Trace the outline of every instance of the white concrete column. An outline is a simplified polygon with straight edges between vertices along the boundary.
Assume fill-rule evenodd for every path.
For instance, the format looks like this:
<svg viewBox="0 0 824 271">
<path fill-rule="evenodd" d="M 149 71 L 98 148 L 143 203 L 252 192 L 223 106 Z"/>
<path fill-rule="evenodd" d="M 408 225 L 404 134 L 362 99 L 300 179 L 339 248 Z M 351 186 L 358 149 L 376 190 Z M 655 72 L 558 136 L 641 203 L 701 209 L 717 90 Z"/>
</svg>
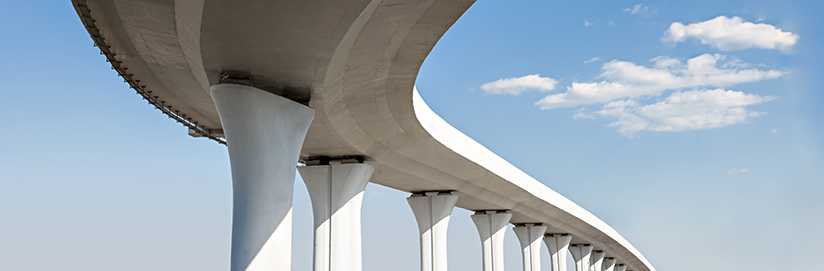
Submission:
<svg viewBox="0 0 824 271">
<path fill-rule="evenodd" d="M 369 179 L 374 171 L 374 167 L 368 164 L 356 163 L 349 164 L 303 166 L 298 168 L 309 192 L 313 207 L 315 231 L 314 236 L 314 271 L 362 271 L 361 226 L 361 217 L 363 194 Z"/>
<path fill-rule="evenodd" d="M 617 260 L 611 257 L 605 257 L 603 263 L 602 271 L 615 271 L 615 268 Z"/>
<path fill-rule="evenodd" d="M 503 254 L 503 243 L 505 234 L 505 230 L 513 214 L 504 211 L 478 211 L 471 217 L 477 228 L 482 242 L 483 260 L 483 271 L 504 271 Z"/>
<path fill-rule="evenodd" d="M 567 271 L 567 257 L 569 244 L 573 237 L 568 234 L 554 233 L 556 234 L 545 234 L 544 240 L 549 251 L 552 262 L 552 271 Z"/>
<path fill-rule="evenodd" d="M 571 254 L 576 263 L 576 271 L 590 271 L 591 262 L 590 257 L 594 247 L 589 244 L 572 244 L 569 249 Z"/>
<path fill-rule="evenodd" d="M 526 224 L 516 224 L 513 229 L 521 245 L 524 271 L 541 271 L 540 250 L 542 239 L 546 231 L 547 227 L 540 224 L 528 223 Z"/>
<path fill-rule="evenodd" d="M 292 200 L 296 165 L 307 130 L 314 117 L 314 109 L 253 87 L 234 84 L 219 84 L 211 87 L 211 93 L 217 109 L 227 141 L 231 167 L 233 186 L 233 214 L 231 256 L 231 271 L 254 270 L 291 270 L 291 254 Z"/>
<path fill-rule="evenodd" d="M 420 235 L 421 263 L 421 271 L 447 271 L 447 232 L 449 220 L 453 209 L 459 197 L 446 192 L 426 192 L 424 193 L 416 193 L 409 197 L 407 200 L 416 218 Z"/>
<path fill-rule="evenodd" d="M 603 264 L 604 258 L 606 254 L 602 251 L 598 250 L 591 252 L 590 259 L 590 271 L 603 271 Z"/>
<path fill-rule="evenodd" d="M 614 271 L 626 271 L 627 266 L 626 265 L 622 263 L 623 264 L 617 264 L 614 269 Z"/>
</svg>

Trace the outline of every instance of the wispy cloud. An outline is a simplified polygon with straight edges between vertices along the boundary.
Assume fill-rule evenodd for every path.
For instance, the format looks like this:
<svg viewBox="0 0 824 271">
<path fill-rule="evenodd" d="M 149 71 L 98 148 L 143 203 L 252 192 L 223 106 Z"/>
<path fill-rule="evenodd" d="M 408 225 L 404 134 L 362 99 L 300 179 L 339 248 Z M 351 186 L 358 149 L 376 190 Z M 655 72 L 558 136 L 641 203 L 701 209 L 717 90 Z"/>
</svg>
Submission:
<svg viewBox="0 0 824 271">
<path fill-rule="evenodd" d="M 630 8 L 623 8 L 622 10 L 631 14 L 640 14 L 647 13 L 649 10 L 649 6 L 642 6 L 641 4 L 637 4 Z"/>
<path fill-rule="evenodd" d="M 601 60 L 600 59 L 600 57 L 596 56 L 591 59 L 583 61 L 584 65 L 585 64 L 593 62 Z"/>
<path fill-rule="evenodd" d="M 733 168 L 727 172 L 729 173 L 727 174 L 735 174 L 746 173 L 750 171 L 746 169 L 739 169 Z"/>
<path fill-rule="evenodd" d="M 534 74 L 521 77 L 516 77 L 500 79 L 496 81 L 483 84 L 480 88 L 489 94 L 501 94 L 518 95 L 523 92 L 529 90 L 546 91 L 550 91 L 554 89 L 558 82 L 557 80 L 546 77 L 542 77 L 538 74 Z"/>
<path fill-rule="evenodd" d="M 587 21 L 589 20 L 584 20 L 584 26 L 588 27 L 593 25 L 594 24 Z"/>
<path fill-rule="evenodd" d="M 568 92 L 550 95 L 535 103 L 542 109 L 550 109 L 609 102 L 614 100 L 647 96 L 658 95 L 665 90 L 699 87 L 724 87 L 742 83 L 778 78 L 786 73 L 775 70 L 761 70 L 753 68 L 743 69 L 749 65 L 735 58 L 717 54 L 705 54 L 688 60 L 685 64 L 679 59 L 662 56 L 651 59 L 653 67 L 644 67 L 631 62 L 614 60 L 602 65 L 602 73 L 598 78 L 607 79 L 599 82 L 572 83 L 567 89 Z"/>
<path fill-rule="evenodd" d="M 785 32 L 771 25 L 762 23 L 757 24 L 745 21 L 741 18 L 736 16 L 731 18 L 720 16 L 707 21 L 685 25 L 679 22 L 672 23 L 661 39 L 662 42 L 666 43 L 675 44 L 679 42 L 683 42 L 690 37 L 699 39 L 702 44 L 706 44 L 723 51 L 729 51 L 746 49 L 750 48 L 771 49 L 786 49 L 794 45 L 799 40 L 799 35 L 789 32 Z"/>
<path fill-rule="evenodd" d="M 640 131 L 674 132 L 692 130 L 712 129 L 746 122 L 751 119 L 766 114 L 747 108 L 773 100 L 778 97 L 749 94 L 723 88 L 737 84 L 778 78 L 784 75 L 782 71 L 756 69 L 753 64 L 744 63 L 740 59 L 717 54 L 705 54 L 684 61 L 666 56 L 661 56 L 651 59 L 649 65 L 643 66 L 630 62 L 614 60 L 602 65 L 601 82 L 575 82 L 568 86 L 566 92 L 549 95 L 534 104 L 543 109 L 551 109 L 603 103 L 600 110 L 588 112 L 582 108 L 576 111 L 574 118 L 599 118 L 614 119 L 608 126 L 615 127 L 623 136 L 632 137 Z M 660 95 L 667 90 L 677 90 L 664 99 L 652 103 L 642 104 L 643 99 Z M 703 87 L 714 87 L 711 89 L 694 89 Z"/>
<path fill-rule="evenodd" d="M 604 105 L 602 110 L 590 113 L 578 114 L 578 117 L 604 117 L 618 119 L 608 125 L 617 128 L 619 132 L 627 137 L 641 131 L 676 132 L 680 131 L 710 129 L 742 123 L 753 117 L 764 115 L 765 113 L 745 109 L 746 106 L 760 104 L 777 98 L 770 96 L 762 96 L 724 89 L 715 89 L 713 90 L 697 90 L 673 93 L 663 101 L 643 106 L 633 100 L 622 100 L 610 102 Z"/>
</svg>

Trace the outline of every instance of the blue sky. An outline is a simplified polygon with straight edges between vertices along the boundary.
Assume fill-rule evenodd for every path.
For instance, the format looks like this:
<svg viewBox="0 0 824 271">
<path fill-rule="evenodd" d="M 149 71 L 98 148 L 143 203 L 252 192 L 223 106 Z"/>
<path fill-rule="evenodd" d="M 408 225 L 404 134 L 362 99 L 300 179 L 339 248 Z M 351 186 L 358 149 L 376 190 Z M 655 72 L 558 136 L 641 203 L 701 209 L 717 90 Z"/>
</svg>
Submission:
<svg viewBox="0 0 824 271">
<path fill-rule="evenodd" d="M 427 103 L 448 122 L 537 179 L 606 221 L 640 250 L 658 270 L 785 270 L 815 267 L 824 251 L 824 60 L 824 7 L 820 1 L 693 1 L 685 2 L 478 1 L 447 33 L 425 61 L 416 85 Z M 2 17 L 4 43 L 0 44 L 2 138 L 5 143 L 0 154 L 0 270 L 224 270 L 228 268 L 231 218 L 231 186 L 226 148 L 204 139 L 189 138 L 184 128 L 152 108 L 131 91 L 101 57 L 68 2 L 30 1 L 7 3 L 8 14 Z M 370 184 L 364 202 L 364 270 L 418 270 L 417 228 L 405 200 L 406 193 Z M 450 270 L 480 270 L 480 243 L 467 211 L 455 209 L 449 228 Z M 311 209 L 302 181 L 296 180 L 293 270 L 311 270 Z M 510 230 L 506 240 L 508 271 L 521 269 L 517 240 Z M 611 100 L 587 99 L 585 92 L 610 93 Z M 550 95 L 552 103 L 538 103 Z M 720 31 L 728 24 L 734 31 Z"/>
</svg>

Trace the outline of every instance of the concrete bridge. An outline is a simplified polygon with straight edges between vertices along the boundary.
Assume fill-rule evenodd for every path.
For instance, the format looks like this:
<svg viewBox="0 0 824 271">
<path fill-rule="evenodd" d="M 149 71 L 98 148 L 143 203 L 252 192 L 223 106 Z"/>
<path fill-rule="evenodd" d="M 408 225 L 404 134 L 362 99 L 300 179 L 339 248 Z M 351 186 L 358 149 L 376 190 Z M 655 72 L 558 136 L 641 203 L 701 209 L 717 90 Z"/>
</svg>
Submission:
<svg viewBox="0 0 824 271">
<path fill-rule="evenodd" d="M 653 267 L 628 241 L 600 219 L 523 172 L 446 123 L 426 105 L 413 87 L 421 64 L 443 34 L 475 2 L 471 0 L 341 0 L 265 1 L 241 0 L 72 0 L 77 12 L 101 53 L 137 94 L 171 118 L 188 127 L 191 136 L 207 138 L 228 146 L 233 180 L 233 215 L 231 270 L 290 270 L 292 199 L 295 173 L 299 170 L 311 195 L 315 224 L 314 270 L 361 271 L 361 202 L 368 181 L 411 193 L 407 200 L 417 219 L 421 244 L 421 271 L 441 271 L 447 268 L 446 242 L 449 217 L 454 207 L 471 210 L 483 247 L 484 271 L 503 271 L 503 237 L 508 224 L 512 224 L 522 247 L 525 271 L 540 271 L 540 246 L 543 241 L 551 253 L 553 271 L 564 271 L 572 264 L 580 271 L 654 271 Z M 567 262 L 568 252 L 576 262 Z"/>
</svg>

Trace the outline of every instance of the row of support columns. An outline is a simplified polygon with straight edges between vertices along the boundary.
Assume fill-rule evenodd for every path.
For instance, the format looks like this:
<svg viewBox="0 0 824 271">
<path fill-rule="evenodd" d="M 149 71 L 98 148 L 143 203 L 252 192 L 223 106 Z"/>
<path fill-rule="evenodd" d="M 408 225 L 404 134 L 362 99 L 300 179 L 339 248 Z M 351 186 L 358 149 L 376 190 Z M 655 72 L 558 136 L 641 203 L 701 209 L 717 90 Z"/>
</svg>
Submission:
<svg viewBox="0 0 824 271">
<path fill-rule="evenodd" d="M 575 262 L 576 271 L 625 271 L 626 267 L 624 264 L 616 264 L 616 260 L 611 257 L 605 258 L 605 252 L 598 250 L 594 250 L 593 246 L 589 244 L 570 244 L 572 238 L 569 234 L 561 233 L 555 233 L 545 234 L 547 227 L 537 223 L 526 223 L 522 224 L 516 224 L 513 230 L 518 238 L 521 246 L 524 264 L 524 271 L 541 271 L 540 254 L 540 245 L 542 240 L 545 243 L 550 255 L 552 271 L 567 271 L 567 253 L 571 254 Z M 492 269 L 495 270 L 504 270 L 502 269 Z"/>
<path fill-rule="evenodd" d="M 233 184 L 233 214 L 231 256 L 231 271 L 291 270 L 291 256 L 292 198 L 297 161 L 304 138 L 314 117 L 314 110 L 304 105 L 250 86 L 234 84 L 218 84 L 211 87 L 211 94 L 217 108 L 228 144 Z M 325 160 L 323 164 L 298 167 L 310 195 L 314 216 L 314 271 L 358 271 L 362 270 L 361 239 L 361 213 L 364 190 L 374 170 L 373 166 L 360 162 L 346 163 Z M 540 252 L 541 240 L 545 243 L 550 252 L 553 271 L 566 271 L 566 253 L 572 253 L 578 271 L 625 271 L 626 267 L 587 244 L 570 244 L 572 237 L 567 234 L 545 234 L 547 227 L 539 223 L 515 224 L 513 229 L 521 245 L 525 271 L 541 271 Z M 447 191 L 431 191 L 412 194 L 407 200 L 416 218 L 420 235 L 421 271 L 447 271 L 447 231 L 450 215 L 459 197 Z M 476 226 L 482 243 L 484 271 L 504 271 L 503 246 L 505 231 L 513 215 L 505 210 L 482 210 L 470 216 Z"/>
</svg>

